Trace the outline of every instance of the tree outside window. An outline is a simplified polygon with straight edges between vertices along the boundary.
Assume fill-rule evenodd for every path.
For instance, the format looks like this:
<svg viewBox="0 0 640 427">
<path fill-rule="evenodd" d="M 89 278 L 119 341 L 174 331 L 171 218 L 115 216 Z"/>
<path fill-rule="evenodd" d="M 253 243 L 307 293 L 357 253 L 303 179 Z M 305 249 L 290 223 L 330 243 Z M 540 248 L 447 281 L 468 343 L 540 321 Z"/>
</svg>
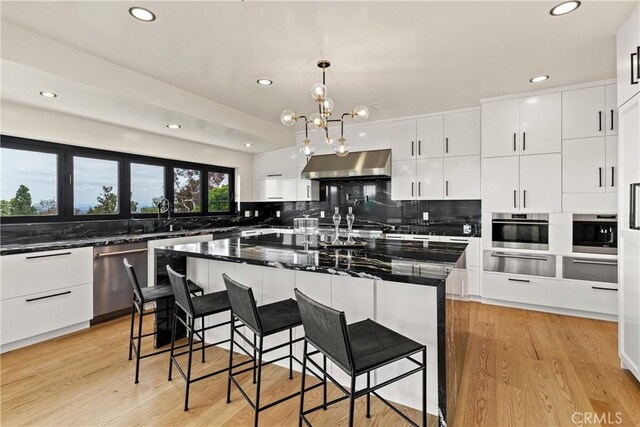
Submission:
<svg viewBox="0 0 640 427">
<path fill-rule="evenodd" d="M 180 213 L 192 213 L 201 212 L 201 171 L 197 170 L 180 168 L 174 168 L 174 211 Z"/>
<path fill-rule="evenodd" d="M 215 172 L 208 172 L 208 212 L 228 212 L 230 208 L 229 175 L 227 173 Z"/>
</svg>

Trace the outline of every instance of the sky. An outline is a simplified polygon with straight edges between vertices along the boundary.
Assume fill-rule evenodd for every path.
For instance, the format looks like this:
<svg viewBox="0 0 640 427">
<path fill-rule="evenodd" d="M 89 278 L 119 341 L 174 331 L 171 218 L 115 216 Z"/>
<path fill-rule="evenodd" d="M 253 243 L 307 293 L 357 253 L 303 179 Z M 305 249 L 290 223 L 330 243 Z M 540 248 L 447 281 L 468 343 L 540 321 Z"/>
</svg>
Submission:
<svg viewBox="0 0 640 427">
<path fill-rule="evenodd" d="M 22 184 L 27 186 L 30 190 L 34 204 L 41 200 L 56 198 L 57 190 L 57 178 L 56 159 L 57 155 L 46 153 L 31 152 L 22 150 L 17 150 L 2 148 L 0 158 L 0 199 L 8 200 L 14 197 L 17 189 Z"/>
</svg>

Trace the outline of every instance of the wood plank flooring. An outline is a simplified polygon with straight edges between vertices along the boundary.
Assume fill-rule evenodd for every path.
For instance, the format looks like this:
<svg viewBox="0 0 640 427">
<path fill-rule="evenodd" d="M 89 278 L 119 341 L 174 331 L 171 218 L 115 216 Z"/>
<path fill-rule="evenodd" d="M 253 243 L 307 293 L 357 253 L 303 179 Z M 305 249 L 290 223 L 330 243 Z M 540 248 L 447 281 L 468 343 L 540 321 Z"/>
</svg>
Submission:
<svg viewBox="0 0 640 427">
<path fill-rule="evenodd" d="M 471 335 L 463 375 L 456 426 L 555 426 L 610 425 L 640 426 L 640 385 L 631 375 L 621 369 L 617 353 L 617 325 L 613 323 L 479 304 L 470 303 Z M 141 384 L 133 385 L 134 361 L 127 361 L 128 318 L 122 318 L 67 336 L 4 354 L 0 358 L 0 422 L 1 426 L 142 425 L 164 426 L 170 425 L 247 426 L 253 424 L 252 412 L 237 390 L 232 392 L 232 404 L 225 404 L 226 378 L 224 374 L 192 385 L 190 411 L 183 413 L 184 383 L 177 373 L 171 382 L 166 381 L 168 358 L 163 355 L 141 361 Z M 287 370 L 276 366 L 264 368 L 263 402 L 267 403 L 299 389 L 299 373 L 289 382 Z M 372 397 L 372 419 L 364 417 L 364 399 L 356 403 L 356 425 L 386 426 L 403 424 L 398 416 Z M 298 399 L 294 399 L 260 414 L 260 424 L 266 426 L 297 426 Z M 327 410 L 310 415 L 311 423 L 320 426 L 346 425 L 347 405 L 343 402 Z M 194 362 L 194 373 L 225 366 L 228 352 L 213 348 L 208 350 L 206 363 Z M 308 405 L 320 403 L 320 388 L 309 393 Z M 248 373 L 241 381 L 251 395 L 254 389 Z M 405 407 L 405 413 L 419 421 L 419 412 Z M 339 396 L 337 389 L 330 389 L 330 396 Z M 435 417 L 430 417 L 430 425 L 435 425 Z"/>
</svg>

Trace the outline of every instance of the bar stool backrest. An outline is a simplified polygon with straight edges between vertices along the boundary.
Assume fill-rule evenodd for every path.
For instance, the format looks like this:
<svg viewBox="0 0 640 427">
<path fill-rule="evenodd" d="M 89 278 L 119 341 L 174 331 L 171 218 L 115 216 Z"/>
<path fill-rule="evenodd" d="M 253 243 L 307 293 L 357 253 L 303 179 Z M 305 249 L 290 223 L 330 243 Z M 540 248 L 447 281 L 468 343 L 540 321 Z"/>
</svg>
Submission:
<svg viewBox="0 0 640 427">
<path fill-rule="evenodd" d="M 166 266 L 174 296 L 175 303 L 190 316 L 194 316 L 194 310 L 185 276 L 176 272 L 168 265 Z"/>
<path fill-rule="evenodd" d="M 222 275 L 226 286 L 233 314 L 237 317 L 255 333 L 262 333 L 262 329 L 259 315 L 252 288 L 241 284 L 232 279 L 225 274 Z"/>
<path fill-rule="evenodd" d="M 128 262 L 127 258 L 124 258 L 124 264 L 133 289 L 134 294 L 139 302 L 144 303 L 141 288 L 137 279 L 134 267 Z"/>
<path fill-rule="evenodd" d="M 297 288 L 294 290 L 296 297 L 305 333 L 305 337 L 312 345 L 323 353 L 347 373 L 353 373 L 353 361 L 345 314 L 343 312 L 324 305 L 310 298 L 301 292 Z"/>
</svg>

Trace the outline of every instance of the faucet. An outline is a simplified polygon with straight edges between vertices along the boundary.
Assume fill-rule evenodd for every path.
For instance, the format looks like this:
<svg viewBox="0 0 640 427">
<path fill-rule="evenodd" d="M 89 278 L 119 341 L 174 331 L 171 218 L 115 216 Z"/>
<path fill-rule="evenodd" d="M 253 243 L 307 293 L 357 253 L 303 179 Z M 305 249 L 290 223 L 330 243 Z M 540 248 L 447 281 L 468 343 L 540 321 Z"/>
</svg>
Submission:
<svg viewBox="0 0 640 427">
<path fill-rule="evenodd" d="M 171 218 L 171 211 L 173 206 L 172 205 L 169 201 L 168 199 L 163 197 L 159 202 L 157 206 L 158 206 L 158 222 L 160 225 L 161 215 L 161 214 L 166 212 L 167 214 L 167 220 L 169 221 Z M 173 224 L 169 223 L 169 231 L 173 231 Z"/>
</svg>

